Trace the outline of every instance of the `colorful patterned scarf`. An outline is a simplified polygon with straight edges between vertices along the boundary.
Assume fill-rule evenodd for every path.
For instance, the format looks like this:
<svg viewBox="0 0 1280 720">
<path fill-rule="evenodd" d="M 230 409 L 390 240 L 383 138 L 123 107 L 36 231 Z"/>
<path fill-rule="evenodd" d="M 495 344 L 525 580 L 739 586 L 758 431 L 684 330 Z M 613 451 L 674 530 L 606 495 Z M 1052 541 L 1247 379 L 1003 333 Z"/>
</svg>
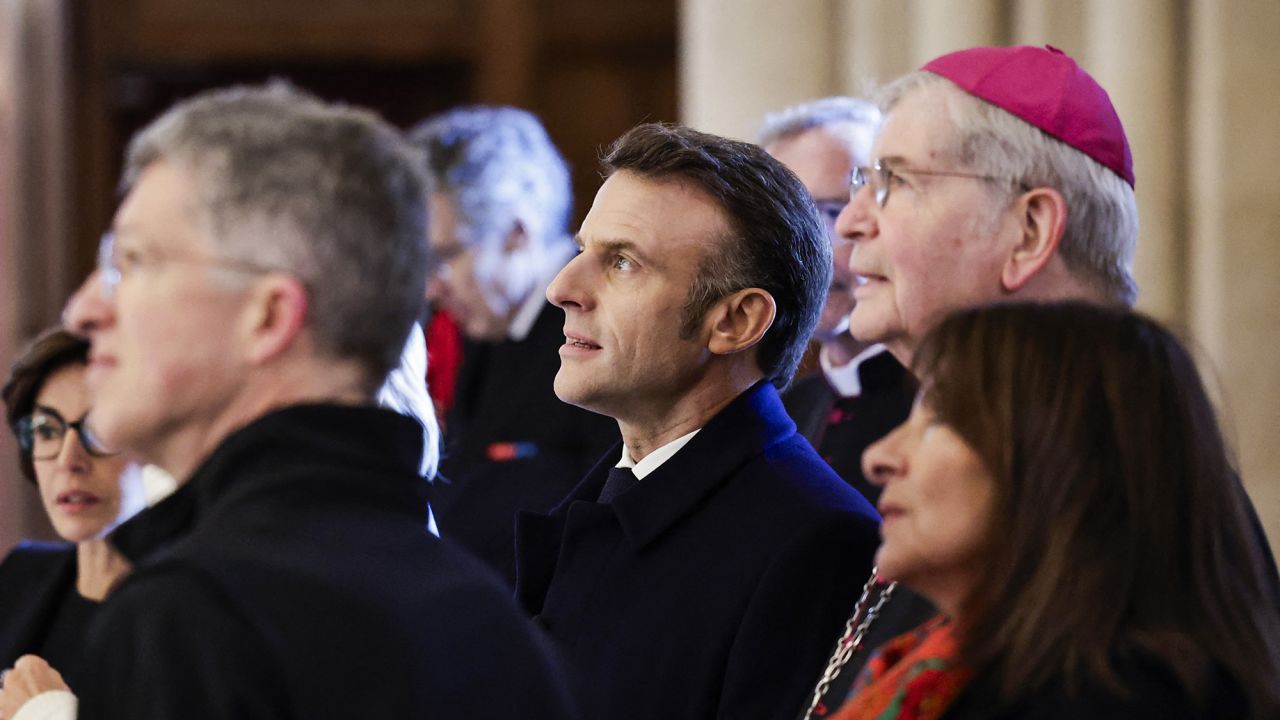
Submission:
<svg viewBox="0 0 1280 720">
<path fill-rule="evenodd" d="M 935 720 L 941 717 L 972 677 L 972 670 L 956 665 L 957 647 L 951 625 L 939 615 L 919 628 L 886 642 L 868 662 L 851 689 L 849 699 L 831 720 Z"/>
</svg>

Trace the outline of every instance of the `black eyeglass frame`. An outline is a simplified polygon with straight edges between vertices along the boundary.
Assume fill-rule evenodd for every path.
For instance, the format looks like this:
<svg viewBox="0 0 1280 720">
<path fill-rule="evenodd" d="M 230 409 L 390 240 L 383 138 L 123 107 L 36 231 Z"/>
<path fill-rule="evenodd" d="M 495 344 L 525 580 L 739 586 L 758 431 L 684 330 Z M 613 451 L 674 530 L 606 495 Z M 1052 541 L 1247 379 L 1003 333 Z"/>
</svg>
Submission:
<svg viewBox="0 0 1280 720">
<path fill-rule="evenodd" d="M 101 445 L 87 424 L 87 414 L 74 421 L 68 421 L 60 414 L 52 409 L 42 408 L 18 420 L 13 427 L 20 448 L 33 460 L 51 460 L 57 458 L 65 446 L 67 432 L 73 431 L 84 450 L 92 457 L 105 458 L 114 456 L 119 453 L 107 449 Z M 57 444 L 57 450 L 51 454 L 35 456 L 35 418 L 37 414 L 57 421 L 58 425 L 62 428 L 60 440 Z"/>
</svg>

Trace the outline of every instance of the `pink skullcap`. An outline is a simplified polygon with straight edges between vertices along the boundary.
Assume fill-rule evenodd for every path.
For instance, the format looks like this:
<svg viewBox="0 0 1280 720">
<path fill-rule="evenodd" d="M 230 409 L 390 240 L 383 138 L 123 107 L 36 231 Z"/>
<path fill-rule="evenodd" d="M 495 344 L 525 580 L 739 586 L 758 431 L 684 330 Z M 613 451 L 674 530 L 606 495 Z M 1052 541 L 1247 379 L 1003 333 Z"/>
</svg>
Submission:
<svg viewBox="0 0 1280 720">
<path fill-rule="evenodd" d="M 1087 155 L 1114 172 L 1133 186 L 1135 182 L 1131 152 L 1120 120 L 1105 90 L 1071 58 L 1055 47 L 1018 46 L 1005 48 L 981 47 L 957 51 L 929 61 L 922 69 L 948 79 L 967 92 L 1020 118 Z"/>
</svg>

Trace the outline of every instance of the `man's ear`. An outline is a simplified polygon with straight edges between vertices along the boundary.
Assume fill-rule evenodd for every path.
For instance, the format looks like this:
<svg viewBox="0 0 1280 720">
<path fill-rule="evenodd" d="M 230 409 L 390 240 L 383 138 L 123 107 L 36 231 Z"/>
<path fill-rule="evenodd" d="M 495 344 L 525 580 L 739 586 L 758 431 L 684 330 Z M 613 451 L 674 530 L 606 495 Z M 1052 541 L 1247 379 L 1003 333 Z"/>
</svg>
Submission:
<svg viewBox="0 0 1280 720">
<path fill-rule="evenodd" d="M 1051 261 L 1059 245 L 1064 231 L 1068 209 L 1064 198 L 1056 189 L 1039 187 L 1025 193 L 1015 201 L 1014 212 L 1020 234 L 1019 241 L 1006 261 L 1002 271 L 1002 284 L 1007 291 L 1013 292 L 1023 287 Z"/>
<path fill-rule="evenodd" d="M 726 355 L 742 351 L 758 343 L 773 323 L 776 312 L 776 303 L 770 293 L 758 288 L 748 288 L 736 292 L 717 302 L 708 314 L 710 319 L 708 349 L 715 354 Z"/>
<path fill-rule="evenodd" d="M 295 277 L 281 273 L 271 273 L 259 279 L 255 284 L 245 305 L 246 309 L 241 321 L 241 335 L 245 342 L 247 360 L 253 364 L 262 364 L 286 351 L 294 342 L 302 330 L 308 309 L 309 298 L 305 285 Z"/>
</svg>

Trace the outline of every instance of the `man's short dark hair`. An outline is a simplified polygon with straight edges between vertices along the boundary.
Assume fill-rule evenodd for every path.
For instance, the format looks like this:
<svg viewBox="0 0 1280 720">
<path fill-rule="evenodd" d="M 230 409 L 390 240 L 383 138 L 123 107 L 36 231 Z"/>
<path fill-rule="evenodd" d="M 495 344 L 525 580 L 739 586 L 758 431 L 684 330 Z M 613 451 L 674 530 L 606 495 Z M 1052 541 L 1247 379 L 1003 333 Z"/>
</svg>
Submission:
<svg viewBox="0 0 1280 720">
<path fill-rule="evenodd" d="M 808 190 L 792 172 L 757 146 L 669 124 L 640 124 L 615 141 L 602 158 L 605 177 L 624 170 L 651 180 L 685 182 L 710 196 L 722 211 L 729 227 L 729 237 L 715 239 L 719 246 L 707 249 L 688 295 L 682 316 L 682 334 L 690 337 L 710 307 L 719 300 L 742 289 L 757 287 L 771 294 L 776 304 L 775 320 L 757 347 L 757 362 L 764 375 L 781 389 L 789 384 L 817 322 L 832 275 L 831 245 Z"/>
</svg>

